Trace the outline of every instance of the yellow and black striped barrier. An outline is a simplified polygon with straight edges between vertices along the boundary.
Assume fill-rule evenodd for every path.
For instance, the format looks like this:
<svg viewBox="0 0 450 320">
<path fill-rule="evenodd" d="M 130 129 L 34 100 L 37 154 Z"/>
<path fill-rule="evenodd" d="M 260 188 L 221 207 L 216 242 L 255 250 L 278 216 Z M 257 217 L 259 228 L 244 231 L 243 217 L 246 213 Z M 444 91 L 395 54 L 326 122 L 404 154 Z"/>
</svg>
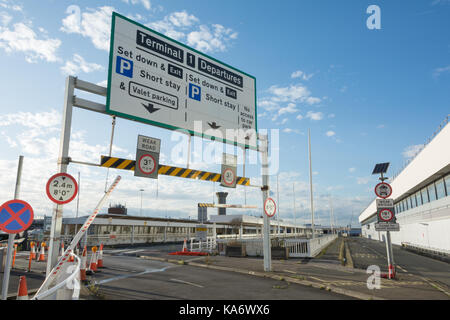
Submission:
<svg viewBox="0 0 450 320">
<path fill-rule="evenodd" d="M 215 207 L 215 204 L 211 203 L 198 203 L 198 207 Z"/>
<path fill-rule="evenodd" d="M 200 180 L 206 181 L 221 182 L 221 174 L 192 169 L 170 166 L 159 164 L 158 174 Z M 134 171 L 135 165 L 135 160 L 131 160 L 113 157 L 101 156 L 101 161 L 100 166 L 103 167 L 119 169 L 130 170 Z M 237 185 L 250 186 L 250 179 L 243 177 L 237 177 L 236 182 Z"/>
</svg>

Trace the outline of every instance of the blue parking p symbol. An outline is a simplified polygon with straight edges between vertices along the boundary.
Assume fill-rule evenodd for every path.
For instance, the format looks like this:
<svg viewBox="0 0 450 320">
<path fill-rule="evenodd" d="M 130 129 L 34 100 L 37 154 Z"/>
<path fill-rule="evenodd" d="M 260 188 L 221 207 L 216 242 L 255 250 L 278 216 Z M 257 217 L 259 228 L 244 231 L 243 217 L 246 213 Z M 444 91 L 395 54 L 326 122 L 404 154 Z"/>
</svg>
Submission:
<svg viewBox="0 0 450 320">
<path fill-rule="evenodd" d="M 116 73 L 120 74 L 127 77 L 132 78 L 133 76 L 133 61 L 117 56 L 116 65 Z"/>
<path fill-rule="evenodd" d="M 191 83 L 189 83 L 189 97 L 192 99 L 199 101 L 201 101 L 201 87 L 195 85 Z"/>
</svg>

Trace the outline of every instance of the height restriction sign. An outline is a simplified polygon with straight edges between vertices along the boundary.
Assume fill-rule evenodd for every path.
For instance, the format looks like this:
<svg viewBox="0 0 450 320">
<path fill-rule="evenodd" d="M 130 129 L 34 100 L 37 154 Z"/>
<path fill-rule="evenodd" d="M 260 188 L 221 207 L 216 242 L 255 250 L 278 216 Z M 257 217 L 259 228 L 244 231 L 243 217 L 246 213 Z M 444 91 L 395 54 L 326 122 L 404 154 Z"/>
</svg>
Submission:
<svg viewBox="0 0 450 320">
<path fill-rule="evenodd" d="M 50 200 L 58 204 L 65 204 L 70 202 L 76 197 L 78 190 L 78 186 L 76 181 L 74 177 L 66 173 L 59 173 L 52 176 L 48 181 L 46 187 L 46 193 Z"/>
</svg>

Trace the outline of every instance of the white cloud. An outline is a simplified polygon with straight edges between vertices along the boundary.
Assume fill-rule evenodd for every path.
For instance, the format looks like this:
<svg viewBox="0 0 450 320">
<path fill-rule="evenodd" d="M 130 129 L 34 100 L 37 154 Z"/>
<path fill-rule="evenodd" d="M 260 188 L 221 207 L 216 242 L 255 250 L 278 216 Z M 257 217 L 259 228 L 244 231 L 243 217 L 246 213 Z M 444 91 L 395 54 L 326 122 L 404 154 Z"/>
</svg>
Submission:
<svg viewBox="0 0 450 320">
<path fill-rule="evenodd" d="M 318 112 L 308 111 L 306 115 L 306 117 L 312 119 L 310 120 L 318 121 L 323 119 L 323 114 L 322 112 Z"/>
<path fill-rule="evenodd" d="M 190 32 L 187 36 L 187 44 L 191 46 L 200 51 L 207 52 L 226 51 L 226 46 L 231 39 L 236 39 L 238 34 L 231 29 L 218 24 L 212 25 L 212 31 L 207 25 L 200 25 L 198 31 L 194 31 Z"/>
<path fill-rule="evenodd" d="M 312 78 L 314 74 L 307 74 L 300 70 L 297 70 L 291 74 L 291 78 L 301 78 L 303 80 L 307 81 Z"/>
<path fill-rule="evenodd" d="M 70 75 L 75 75 L 80 72 L 89 73 L 95 71 L 104 70 L 104 67 L 98 64 L 94 63 L 89 63 L 85 61 L 83 57 L 77 54 L 74 54 L 72 60 L 70 61 L 66 61 L 65 65 L 60 68 L 63 73 Z"/>
<path fill-rule="evenodd" d="M 79 12 L 75 11 L 62 20 L 62 26 L 60 30 L 67 33 L 71 33 L 80 34 L 84 37 L 90 38 L 92 42 L 97 49 L 109 51 L 110 46 L 111 18 L 114 8 L 109 6 L 104 6 L 97 9 L 99 10 L 87 9 L 89 11 L 83 13 L 79 17 Z"/>
<path fill-rule="evenodd" d="M 144 9 L 150 10 L 151 8 L 151 2 L 148 0 L 121 0 L 124 2 L 128 4 L 130 4 L 130 3 L 134 5 L 137 4 L 141 4 L 146 8 Z"/>
<path fill-rule="evenodd" d="M 381 129 L 385 128 L 385 125 L 383 124 L 381 124 L 376 127 L 379 129 Z"/>
<path fill-rule="evenodd" d="M 357 184 L 361 185 L 362 184 L 368 184 L 369 182 L 372 178 L 370 177 L 357 177 Z"/>
<path fill-rule="evenodd" d="M 433 75 L 436 79 L 438 77 L 443 73 L 445 73 L 450 72 L 450 64 L 449 66 L 438 68 L 435 69 L 433 73 Z"/>
<path fill-rule="evenodd" d="M 402 153 L 403 157 L 407 159 L 413 158 L 415 155 L 423 149 L 424 145 L 412 145 L 407 147 L 406 147 Z"/>
<path fill-rule="evenodd" d="M 9 4 L 7 3 L 11 1 L 3 0 L 2 1 L 0 4 L 0 7 L 2 7 L 6 9 L 11 10 L 18 12 L 19 12 L 23 11 L 23 7 L 21 5 L 13 4 Z"/>
<path fill-rule="evenodd" d="M 299 115 L 297 115 L 296 119 L 301 120 L 304 118 L 300 113 Z"/>
<path fill-rule="evenodd" d="M 153 29 L 179 41 L 186 41 L 188 45 L 193 47 L 198 50 L 204 52 L 210 52 L 225 51 L 229 43 L 237 38 L 238 33 L 233 31 L 231 28 L 227 28 L 219 24 L 213 24 L 209 26 L 203 24 L 195 26 L 200 22 L 198 18 L 184 10 L 179 12 L 174 12 L 166 16 L 161 20 L 147 24 L 147 26 Z"/>
<path fill-rule="evenodd" d="M 44 60 L 48 62 L 57 62 L 61 60 L 57 55 L 57 51 L 61 44 L 60 39 L 50 39 L 45 36 L 39 40 L 39 36 L 31 28 L 31 27 L 23 23 L 15 23 L 12 29 L 5 27 L 0 27 L 0 48 L 3 48 L 7 53 L 22 52 L 25 54 L 25 60 L 30 63 L 34 63 L 40 60 Z"/>
<path fill-rule="evenodd" d="M 4 12 L 0 12 L 0 22 L 3 26 L 7 26 L 11 21 L 12 19 L 12 15 L 11 17 L 8 13 Z"/>
<path fill-rule="evenodd" d="M 300 134 L 300 131 L 298 129 L 286 128 L 282 130 L 283 132 L 288 133 L 295 133 Z"/>
<path fill-rule="evenodd" d="M 331 137 L 335 135 L 336 133 L 335 132 L 330 130 L 331 131 L 327 131 L 326 134 L 326 136 Z"/>
</svg>

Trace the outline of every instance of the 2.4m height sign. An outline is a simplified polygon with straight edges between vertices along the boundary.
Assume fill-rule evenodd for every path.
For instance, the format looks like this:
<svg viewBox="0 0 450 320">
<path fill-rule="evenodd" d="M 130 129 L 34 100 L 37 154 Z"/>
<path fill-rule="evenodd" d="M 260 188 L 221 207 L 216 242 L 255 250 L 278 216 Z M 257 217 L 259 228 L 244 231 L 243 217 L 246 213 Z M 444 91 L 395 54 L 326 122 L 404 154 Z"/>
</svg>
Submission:
<svg viewBox="0 0 450 320">
<path fill-rule="evenodd" d="M 192 134 L 220 141 L 256 148 L 257 117 L 256 112 L 256 78 L 214 59 L 150 29 L 119 14 L 113 12 L 107 98 L 106 109 L 108 113 L 173 130 L 180 129 L 188 130 Z"/>
</svg>

